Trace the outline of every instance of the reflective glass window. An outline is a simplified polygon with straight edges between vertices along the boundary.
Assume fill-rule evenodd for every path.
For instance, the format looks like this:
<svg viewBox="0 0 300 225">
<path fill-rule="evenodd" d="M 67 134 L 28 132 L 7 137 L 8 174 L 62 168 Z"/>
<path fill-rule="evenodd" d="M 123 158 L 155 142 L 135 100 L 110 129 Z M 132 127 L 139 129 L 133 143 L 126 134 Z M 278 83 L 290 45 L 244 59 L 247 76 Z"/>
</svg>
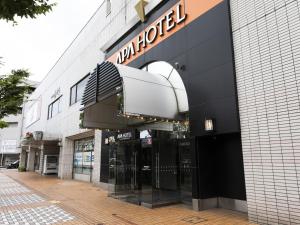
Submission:
<svg viewBox="0 0 300 225">
<path fill-rule="evenodd" d="M 72 105 L 77 102 L 81 100 L 83 96 L 85 88 L 89 78 L 89 75 L 86 76 L 86 77 L 81 80 L 73 86 L 71 87 L 70 92 L 70 105 Z"/>
<path fill-rule="evenodd" d="M 94 138 L 88 138 L 86 139 L 76 140 L 74 143 L 74 147 L 73 172 L 78 174 L 82 174 L 91 175 L 93 167 L 94 161 Z"/>
<path fill-rule="evenodd" d="M 48 106 L 48 119 L 50 119 L 56 115 L 61 112 L 61 97 L 63 96 L 60 97 L 53 102 Z"/>
</svg>

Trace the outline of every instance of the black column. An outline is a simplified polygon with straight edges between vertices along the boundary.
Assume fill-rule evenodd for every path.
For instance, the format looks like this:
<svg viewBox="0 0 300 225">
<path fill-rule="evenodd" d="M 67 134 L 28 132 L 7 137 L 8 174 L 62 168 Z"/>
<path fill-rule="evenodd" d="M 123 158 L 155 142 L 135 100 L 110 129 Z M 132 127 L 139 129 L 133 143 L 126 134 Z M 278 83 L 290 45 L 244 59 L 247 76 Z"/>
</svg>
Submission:
<svg viewBox="0 0 300 225">
<path fill-rule="evenodd" d="M 193 176 L 193 199 L 205 199 L 217 197 L 217 180 L 218 180 L 217 176 L 218 160 L 216 152 L 216 139 L 212 136 L 206 136 L 204 137 L 196 137 L 192 138 L 191 142 L 192 144 L 191 148 L 192 154 Z"/>
</svg>

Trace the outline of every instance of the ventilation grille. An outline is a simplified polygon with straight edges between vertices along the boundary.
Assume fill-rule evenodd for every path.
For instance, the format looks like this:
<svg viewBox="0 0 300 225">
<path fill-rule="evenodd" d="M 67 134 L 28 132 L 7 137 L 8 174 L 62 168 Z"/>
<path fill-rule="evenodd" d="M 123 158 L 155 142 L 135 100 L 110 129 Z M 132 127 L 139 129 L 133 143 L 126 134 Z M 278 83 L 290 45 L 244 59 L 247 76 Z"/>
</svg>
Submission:
<svg viewBox="0 0 300 225">
<path fill-rule="evenodd" d="M 104 99 L 115 93 L 117 88 L 122 86 L 122 81 L 118 70 L 115 65 L 109 62 L 104 62 L 98 66 L 99 77 L 98 90 L 98 94 L 97 94 L 100 99 Z"/>
<path fill-rule="evenodd" d="M 90 103 L 96 102 L 96 96 L 97 78 L 97 72 L 95 69 L 94 72 L 91 74 L 89 79 L 86 85 L 82 100 L 82 105 L 84 105 L 84 106 Z"/>
<path fill-rule="evenodd" d="M 102 64 L 98 65 L 97 66 L 97 67 L 91 75 L 89 80 L 86 86 L 83 97 L 82 102 L 83 105 L 86 106 L 97 102 L 97 98 L 98 99 L 102 100 L 118 92 L 117 88 L 122 86 L 122 81 L 119 73 L 117 67 L 116 69 L 115 65 L 109 62 L 103 62 Z"/>
</svg>

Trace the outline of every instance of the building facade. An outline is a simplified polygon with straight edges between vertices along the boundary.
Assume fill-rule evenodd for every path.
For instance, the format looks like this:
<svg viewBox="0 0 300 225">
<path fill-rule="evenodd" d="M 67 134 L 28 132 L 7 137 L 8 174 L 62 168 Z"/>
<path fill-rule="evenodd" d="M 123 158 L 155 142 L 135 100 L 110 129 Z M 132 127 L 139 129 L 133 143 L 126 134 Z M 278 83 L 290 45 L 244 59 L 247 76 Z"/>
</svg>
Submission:
<svg viewBox="0 0 300 225">
<path fill-rule="evenodd" d="M 179 202 L 191 205 L 197 210 L 220 207 L 247 212 L 251 221 L 263 224 L 296 224 L 300 222 L 299 180 L 297 163 L 299 108 L 297 49 L 300 34 L 297 28 L 300 21 L 299 4 L 294 0 L 278 2 L 229 0 L 189 1 L 173 0 L 166 1 L 150 0 L 147 4 L 142 1 L 103 1 L 94 15 L 49 72 L 25 105 L 25 119 L 22 131 L 23 137 L 27 137 L 22 143 L 21 161 L 28 169 L 45 173 L 45 156 L 58 156 L 58 176 L 63 179 L 76 179 L 94 183 L 108 189 L 110 196 L 148 207 L 154 207 Z M 141 19 L 146 21 L 141 22 L 135 9 L 136 4 Z"/>
<path fill-rule="evenodd" d="M 1 158 L 0 165 L 2 166 L 6 166 L 11 163 L 19 159 L 20 149 L 20 143 L 19 143 L 21 135 L 20 131 L 22 118 L 21 120 L 21 115 L 17 115 L 17 116 L 12 115 L 3 119 L 8 125 L 8 127 L 0 130 L 0 138 Z"/>
</svg>

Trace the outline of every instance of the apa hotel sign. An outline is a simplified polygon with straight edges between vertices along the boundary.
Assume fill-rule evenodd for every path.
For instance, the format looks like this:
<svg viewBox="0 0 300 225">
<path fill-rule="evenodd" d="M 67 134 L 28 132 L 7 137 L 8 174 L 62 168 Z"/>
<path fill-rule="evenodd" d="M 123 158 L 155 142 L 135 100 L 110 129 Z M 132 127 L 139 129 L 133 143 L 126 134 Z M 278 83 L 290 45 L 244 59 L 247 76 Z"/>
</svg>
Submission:
<svg viewBox="0 0 300 225">
<path fill-rule="evenodd" d="M 129 45 L 125 46 L 118 54 L 117 59 L 117 63 L 121 64 L 127 59 L 136 54 L 136 52 L 141 52 L 142 48 L 143 49 L 154 42 L 158 36 L 163 36 L 166 32 L 170 32 L 173 29 L 179 24 L 183 22 L 187 17 L 187 15 L 183 12 L 182 8 L 183 8 L 181 4 L 180 4 L 178 5 L 177 5 L 175 10 L 173 10 L 173 9 L 169 11 L 157 21 L 152 25 L 142 32 L 142 34 L 137 37 L 135 41 L 130 42 Z"/>
<path fill-rule="evenodd" d="M 208 0 L 204 1 L 194 0 L 180 0 L 180 1 L 163 14 L 162 16 L 152 23 L 138 35 L 112 55 L 106 60 L 108 61 L 120 64 L 127 64 L 140 56 L 150 50 L 150 49 L 180 30 L 193 21 L 219 4 L 225 0 Z"/>
</svg>

